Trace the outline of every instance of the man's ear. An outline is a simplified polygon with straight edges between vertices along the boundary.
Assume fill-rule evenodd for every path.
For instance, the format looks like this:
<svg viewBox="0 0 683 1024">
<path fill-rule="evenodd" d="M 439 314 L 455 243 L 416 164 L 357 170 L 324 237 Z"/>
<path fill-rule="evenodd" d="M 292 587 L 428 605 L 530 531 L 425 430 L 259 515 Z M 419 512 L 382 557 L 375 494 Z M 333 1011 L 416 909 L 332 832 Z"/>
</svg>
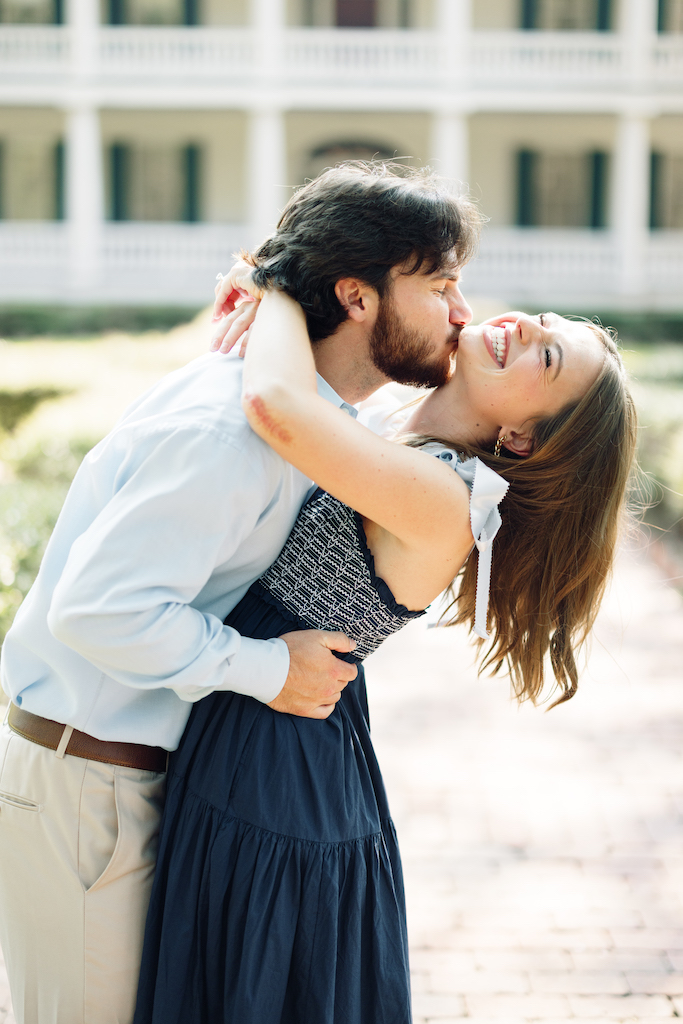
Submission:
<svg viewBox="0 0 683 1024">
<path fill-rule="evenodd" d="M 378 296 L 376 290 L 357 278 L 342 278 L 335 283 L 335 294 L 338 300 L 347 313 L 349 318 L 360 323 L 365 322 L 368 318 L 376 316 L 378 301 Z"/>
<path fill-rule="evenodd" d="M 506 439 L 503 443 L 503 447 L 512 452 L 520 456 L 527 457 L 533 452 L 533 439 L 530 431 L 516 431 L 510 428 L 501 428 L 500 432 L 500 436 L 506 435 Z"/>
</svg>

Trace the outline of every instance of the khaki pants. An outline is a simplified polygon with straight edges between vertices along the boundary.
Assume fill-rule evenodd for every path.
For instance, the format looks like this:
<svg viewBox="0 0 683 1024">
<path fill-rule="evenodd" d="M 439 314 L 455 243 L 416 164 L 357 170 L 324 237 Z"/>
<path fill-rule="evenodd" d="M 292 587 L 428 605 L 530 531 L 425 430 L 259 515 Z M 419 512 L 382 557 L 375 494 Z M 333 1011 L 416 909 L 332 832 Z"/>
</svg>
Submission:
<svg viewBox="0 0 683 1024">
<path fill-rule="evenodd" d="M 165 788 L 165 774 L 108 765 L 72 756 L 57 758 L 56 753 L 16 735 L 5 723 L 0 731 L 0 940 L 4 952 L 17 1024 L 130 1024 L 133 1017 L 145 919 L 154 871 L 159 821 Z"/>
</svg>

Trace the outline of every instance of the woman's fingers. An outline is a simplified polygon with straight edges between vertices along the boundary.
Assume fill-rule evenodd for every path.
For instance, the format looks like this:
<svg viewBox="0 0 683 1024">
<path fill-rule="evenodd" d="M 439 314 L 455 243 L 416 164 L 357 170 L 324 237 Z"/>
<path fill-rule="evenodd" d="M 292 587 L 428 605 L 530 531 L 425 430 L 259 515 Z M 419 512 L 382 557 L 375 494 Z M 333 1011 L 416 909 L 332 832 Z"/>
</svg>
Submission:
<svg viewBox="0 0 683 1024">
<path fill-rule="evenodd" d="M 218 282 L 215 289 L 215 299 L 212 319 L 217 320 L 230 313 L 234 310 L 240 298 L 252 297 L 258 299 L 263 297 L 264 291 L 255 286 L 253 280 L 254 267 L 242 260 L 238 260 L 226 275 L 218 275 Z"/>
<path fill-rule="evenodd" d="M 237 342 L 241 340 L 253 323 L 260 302 L 252 300 L 244 300 L 241 305 L 220 320 L 213 330 L 210 346 L 211 351 L 229 352 Z"/>
</svg>

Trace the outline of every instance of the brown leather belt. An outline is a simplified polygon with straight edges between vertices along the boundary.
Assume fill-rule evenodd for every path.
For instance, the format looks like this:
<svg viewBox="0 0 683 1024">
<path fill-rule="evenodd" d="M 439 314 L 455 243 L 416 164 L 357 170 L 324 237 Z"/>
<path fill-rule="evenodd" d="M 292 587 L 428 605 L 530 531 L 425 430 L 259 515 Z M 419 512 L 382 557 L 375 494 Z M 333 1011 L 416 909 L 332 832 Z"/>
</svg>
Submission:
<svg viewBox="0 0 683 1024">
<path fill-rule="evenodd" d="M 63 753 L 74 756 L 120 766 L 156 772 L 166 772 L 168 753 L 163 748 L 134 743 L 112 742 L 99 740 L 87 734 L 73 730 Z M 57 750 L 67 727 L 60 723 L 40 717 L 11 704 L 7 721 L 12 730 L 26 739 L 53 750 Z"/>
</svg>

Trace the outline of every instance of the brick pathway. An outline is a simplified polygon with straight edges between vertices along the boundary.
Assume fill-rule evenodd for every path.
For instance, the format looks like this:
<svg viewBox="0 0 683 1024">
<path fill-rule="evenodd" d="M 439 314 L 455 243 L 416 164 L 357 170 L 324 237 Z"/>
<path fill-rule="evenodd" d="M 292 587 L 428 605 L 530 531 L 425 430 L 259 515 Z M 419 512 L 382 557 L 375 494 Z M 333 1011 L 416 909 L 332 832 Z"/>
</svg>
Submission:
<svg viewBox="0 0 683 1024">
<path fill-rule="evenodd" d="M 402 845 L 408 894 L 416 1024 L 448 1024 L 465 1016 L 477 1022 L 592 1020 L 646 1021 L 683 1012 L 683 603 L 653 566 L 626 552 L 594 637 L 589 665 L 575 701 L 551 712 L 510 704 L 506 680 L 476 679 L 466 641 L 456 631 L 428 630 L 418 623 L 391 641 L 368 665 L 375 741 L 384 770 Z"/>
<path fill-rule="evenodd" d="M 368 663 L 373 730 L 401 838 L 406 874 L 417 1024 L 452 1024 L 466 1016 L 475 1024 L 533 1021 L 652 1021 L 683 1012 L 683 603 L 654 567 L 628 552 L 622 557 L 616 583 L 603 610 L 578 698 L 550 713 L 509 703 L 506 680 L 476 679 L 467 642 L 458 631 L 428 629 L 419 621 L 392 640 Z M 13 1024 L 5 980 L 0 974 L 0 1024 Z"/>
</svg>

